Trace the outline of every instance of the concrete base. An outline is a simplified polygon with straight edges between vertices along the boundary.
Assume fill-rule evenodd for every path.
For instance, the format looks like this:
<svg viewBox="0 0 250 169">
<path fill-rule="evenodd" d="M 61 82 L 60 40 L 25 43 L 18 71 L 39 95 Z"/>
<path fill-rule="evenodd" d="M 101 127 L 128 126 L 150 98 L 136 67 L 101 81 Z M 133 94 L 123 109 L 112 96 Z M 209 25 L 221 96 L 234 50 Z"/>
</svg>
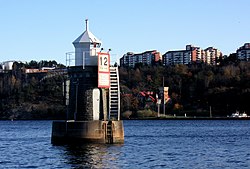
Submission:
<svg viewBox="0 0 250 169">
<path fill-rule="evenodd" d="M 71 120 L 73 121 L 53 121 L 52 128 L 52 133 L 51 140 L 52 144 L 58 144 L 91 143 L 113 143 L 115 144 L 120 143 L 124 143 L 124 133 L 123 122 L 121 121 L 102 121 L 98 120 L 94 121 L 75 121 Z"/>
</svg>

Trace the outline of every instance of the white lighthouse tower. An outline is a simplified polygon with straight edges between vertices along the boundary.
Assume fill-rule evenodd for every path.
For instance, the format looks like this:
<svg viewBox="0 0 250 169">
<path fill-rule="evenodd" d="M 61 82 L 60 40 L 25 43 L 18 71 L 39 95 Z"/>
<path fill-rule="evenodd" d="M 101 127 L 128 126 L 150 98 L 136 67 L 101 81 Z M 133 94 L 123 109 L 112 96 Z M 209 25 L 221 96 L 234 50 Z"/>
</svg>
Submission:
<svg viewBox="0 0 250 169">
<path fill-rule="evenodd" d="M 64 84 L 64 92 L 66 107 L 66 120 L 60 121 L 53 121 L 51 141 L 54 144 L 90 143 L 124 143 L 124 134 L 123 123 L 120 119 L 120 97 L 119 76 L 118 67 L 110 67 L 109 60 L 109 53 L 100 52 L 101 41 L 96 38 L 88 29 L 88 20 L 86 20 L 86 29 L 73 43 L 75 50 L 75 66 L 69 67 L 67 68 L 68 77 Z M 98 65 L 98 53 L 100 61 Z M 105 83 L 98 83 L 102 81 Z"/>
<path fill-rule="evenodd" d="M 98 64 L 98 52 L 100 52 L 101 41 L 92 34 L 88 29 L 88 19 L 85 20 L 86 24 L 86 29 L 73 43 L 73 44 L 75 48 L 75 66 L 84 66 L 82 67 L 89 66 L 97 66 Z"/>
</svg>

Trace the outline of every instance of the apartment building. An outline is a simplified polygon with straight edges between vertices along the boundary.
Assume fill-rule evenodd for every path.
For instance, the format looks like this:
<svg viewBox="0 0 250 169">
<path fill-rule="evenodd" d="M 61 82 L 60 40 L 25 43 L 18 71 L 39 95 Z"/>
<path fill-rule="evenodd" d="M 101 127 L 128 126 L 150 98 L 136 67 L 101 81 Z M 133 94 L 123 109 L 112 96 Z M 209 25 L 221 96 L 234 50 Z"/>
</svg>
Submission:
<svg viewBox="0 0 250 169">
<path fill-rule="evenodd" d="M 5 70 L 12 70 L 13 68 L 13 66 L 14 62 L 17 62 L 15 61 L 7 61 L 0 63 L 2 69 Z"/>
<path fill-rule="evenodd" d="M 166 52 L 163 56 L 163 64 L 164 66 L 167 65 L 185 64 L 188 64 L 190 59 L 190 53 L 185 51 L 186 50 L 180 50 L 178 51 L 170 51 Z"/>
<path fill-rule="evenodd" d="M 186 45 L 186 49 L 184 50 L 169 51 L 165 53 L 162 57 L 163 57 L 163 64 L 164 66 L 168 65 L 185 64 L 197 63 L 201 63 L 201 62 L 209 64 L 215 65 L 218 58 L 222 56 L 222 53 L 217 49 L 213 47 L 209 47 L 204 50 L 199 47 L 196 47 L 192 45 Z"/>
<path fill-rule="evenodd" d="M 160 60 L 161 60 L 161 56 L 160 52 L 156 51 L 157 50 L 153 50 L 151 51 L 146 51 L 142 53 L 136 54 L 132 53 L 134 52 L 129 52 L 125 54 L 124 54 L 122 58 L 120 58 L 120 66 L 127 67 L 134 67 L 136 63 L 141 63 L 145 65 L 150 65 L 154 64 Z"/>
<path fill-rule="evenodd" d="M 185 64 L 192 64 L 190 63 L 202 60 L 202 54 L 201 49 L 200 47 L 196 47 L 192 45 L 186 45 L 186 49 L 184 50 L 169 51 L 167 52 L 162 56 L 163 60 L 163 64 L 164 66 L 168 65 Z"/>
<path fill-rule="evenodd" d="M 221 56 L 222 58 L 222 53 L 220 52 L 221 51 L 213 47 L 209 47 L 205 49 L 203 53 L 203 62 L 209 64 L 213 65 L 217 65 L 217 61 Z"/>
<path fill-rule="evenodd" d="M 237 53 L 237 58 L 238 60 L 249 61 L 250 59 L 250 43 L 245 43 L 245 44 L 238 49 L 237 48 L 236 55 Z"/>
</svg>

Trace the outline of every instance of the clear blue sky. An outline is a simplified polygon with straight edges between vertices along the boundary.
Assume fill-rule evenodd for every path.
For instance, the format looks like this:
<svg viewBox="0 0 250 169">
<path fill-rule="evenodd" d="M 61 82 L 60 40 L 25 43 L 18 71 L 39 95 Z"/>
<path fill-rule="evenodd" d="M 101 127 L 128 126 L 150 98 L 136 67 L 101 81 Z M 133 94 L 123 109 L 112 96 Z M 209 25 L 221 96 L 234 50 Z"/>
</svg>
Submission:
<svg viewBox="0 0 250 169">
<path fill-rule="evenodd" d="M 139 53 L 148 50 L 156 49 L 163 54 L 169 50 L 184 49 L 186 44 L 192 44 L 200 47 L 204 49 L 210 46 L 220 49 L 226 55 L 235 52 L 237 48 L 241 46 L 246 42 L 250 42 L 250 23 L 249 14 L 250 0 L 145 0 L 126 0 L 122 1 L 114 0 L 0 0 L 0 62 L 10 60 L 16 60 L 27 61 L 34 60 L 38 61 L 43 60 L 55 60 L 60 63 L 65 64 L 65 52 L 75 51 L 72 43 L 85 29 L 85 19 L 89 18 L 89 27 L 91 32 L 103 42 L 102 48 L 112 48 L 112 62 L 117 61 L 125 53 L 129 51 Z"/>
</svg>

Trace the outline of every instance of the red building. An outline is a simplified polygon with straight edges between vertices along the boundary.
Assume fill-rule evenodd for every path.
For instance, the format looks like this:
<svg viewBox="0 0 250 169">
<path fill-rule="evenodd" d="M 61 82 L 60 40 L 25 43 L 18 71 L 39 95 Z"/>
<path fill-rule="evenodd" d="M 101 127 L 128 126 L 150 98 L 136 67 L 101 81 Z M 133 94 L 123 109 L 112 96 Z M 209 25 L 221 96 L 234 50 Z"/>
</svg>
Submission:
<svg viewBox="0 0 250 169">
<path fill-rule="evenodd" d="M 123 55 L 123 56 L 120 60 L 120 66 L 125 67 L 133 67 L 138 63 L 142 63 L 144 65 L 151 65 L 155 64 L 161 60 L 161 54 L 157 50 L 153 50 L 151 51 L 147 51 L 142 53 L 136 54 L 129 52 Z"/>
</svg>

